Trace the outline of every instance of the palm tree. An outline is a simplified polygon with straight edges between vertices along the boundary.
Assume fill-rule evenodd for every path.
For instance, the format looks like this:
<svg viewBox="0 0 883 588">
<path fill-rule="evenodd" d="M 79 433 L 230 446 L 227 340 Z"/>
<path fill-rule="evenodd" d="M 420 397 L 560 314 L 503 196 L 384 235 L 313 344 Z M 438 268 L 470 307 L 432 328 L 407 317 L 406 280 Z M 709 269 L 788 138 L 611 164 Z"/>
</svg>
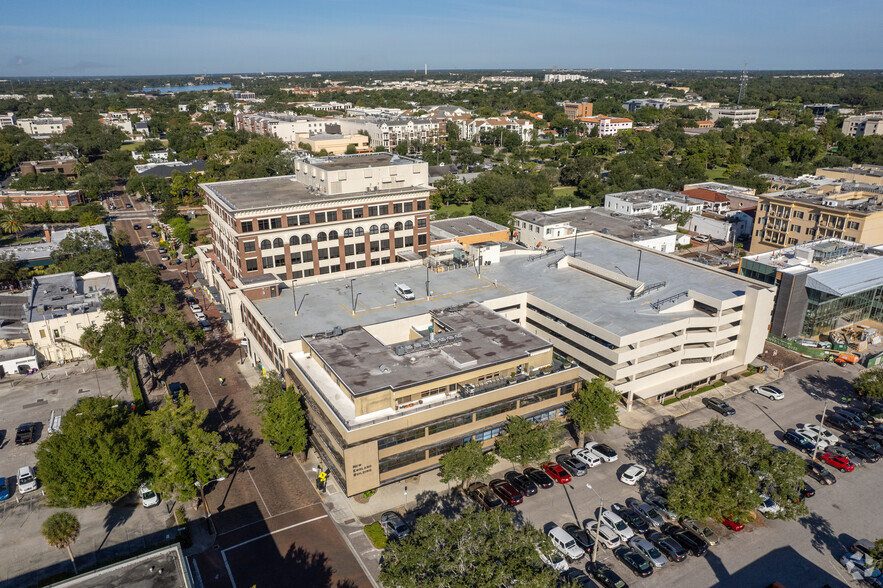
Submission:
<svg viewBox="0 0 883 588">
<path fill-rule="evenodd" d="M 6 233 L 19 233 L 22 229 L 22 223 L 17 219 L 13 213 L 7 211 L 0 219 L 0 228 Z"/>
<path fill-rule="evenodd" d="M 41 527 L 41 532 L 48 544 L 59 549 L 66 548 L 74 568 L 75 574 L 78 573 L 70 545 L 77 539 L 80 529 L 80 524 L 76 516 L 66 511 L 60 511 L 52 515 L 44 521 Z"/>
</svg>

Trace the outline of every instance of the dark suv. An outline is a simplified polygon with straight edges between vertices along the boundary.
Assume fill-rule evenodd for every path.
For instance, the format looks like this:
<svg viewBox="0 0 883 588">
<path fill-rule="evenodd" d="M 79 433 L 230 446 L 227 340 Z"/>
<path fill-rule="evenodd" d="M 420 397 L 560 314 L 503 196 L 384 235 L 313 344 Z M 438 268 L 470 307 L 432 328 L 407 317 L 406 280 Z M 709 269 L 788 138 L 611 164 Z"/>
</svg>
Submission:
<svg viewBox="0 0 883 588">
<path fill-rule="evenodd" d="M 32 444 L 35 440 L 36 432 L 36 423 L 24 423 L 16 429 L 15 446 Z"/>
<path fill-rule="evenodd" d="M 490 481 L 490 488 L 502 499 L 504 503 L 510 506 L 520 505 L 523 501 L 523 497 L 508 481 L 500 479 Z"/>
<path fill-rule="evenodd" d="M 703 403 L 707 407 L 719 413 L 724 416 L 730 416 L 734 415 L 736 411 L 722 399 L 710 397 L 710 398 L 702 398 Z"/>
<path fill-rule="evenodd" d="M 824 467 L 822 465 L 808 460 L 806 463 L 806 474 L 822 484 L 829 485 L 836 483 L 836 478 Z"/>
<path fill-rule="evenodd" d="M 790 429 L 784 433 L 783 440 L 787 443 L 798 449 L 805 451 L 812 451 L 814 447 L 813 443 L 801 435 Z"/>
<path fill-rule="evenodd" d="M 189 394 L 186 384 L 179 382 L 172 382 L 168 384 L 168 389 L 171 396 L 172 400 L 175 404 L 178 404 L 180 396 Z"/>
</svg>

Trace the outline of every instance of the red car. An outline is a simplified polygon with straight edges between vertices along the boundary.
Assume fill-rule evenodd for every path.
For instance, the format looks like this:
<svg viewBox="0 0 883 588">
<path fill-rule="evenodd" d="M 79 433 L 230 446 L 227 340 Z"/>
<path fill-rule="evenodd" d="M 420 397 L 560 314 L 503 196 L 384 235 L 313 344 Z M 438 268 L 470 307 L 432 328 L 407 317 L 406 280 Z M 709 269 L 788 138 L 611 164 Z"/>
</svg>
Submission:
<svg viewBox="0 0 883 588">
<path fill-rule="evenodd" d="M 725 517 L 722 517 L 720 522 L 725 526 L 735 532 L 739 532 L 745 528 L 745 525 Z"/>
<path fill-rule="evenodd" d="M 520 505 L 523 501 L 523 496 L 506 480 L 497 479 L 490 482 L 489 486 L 507 505 L 511 506 Z"/>
<path fill-rule="evenodd" d="M 542 470 L 560 484 L 563 484 L 571 482 L 571 476 L 564 468 L 557 464 L 552 462 L 548 462 L 542 465 Z"/>
<path fill-rule="evenodd" d="M 855 465 L 846 457 L 829 453 L 822 453 L 819 457 L 820 460 L 825 462 L 829 465 L 841 471 L 851 472 L 855 469 Z"/>
</svg>

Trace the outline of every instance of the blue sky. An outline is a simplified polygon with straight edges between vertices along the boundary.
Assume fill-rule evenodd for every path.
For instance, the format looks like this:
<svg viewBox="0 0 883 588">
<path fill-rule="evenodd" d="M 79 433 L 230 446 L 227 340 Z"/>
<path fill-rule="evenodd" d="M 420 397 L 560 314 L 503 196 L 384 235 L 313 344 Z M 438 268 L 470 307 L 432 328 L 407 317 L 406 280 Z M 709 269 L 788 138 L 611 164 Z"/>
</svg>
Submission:
<svg viewBox="0 0 883 588">
<path fill-rule="evenodd" d="M 43 0 L 37 3 L 17 2 L 4 7 L 0 35 L 0 76 L 173 74 L 278 71 L 372 70 L 428 68 L 662 68 L 739 69 L 747 62 L 749 69 L 883 69 L 883 11 L 879 0 L 824 1 L 816 0 L 705 0 L 577 0 L 565 1 L 438 0 L 434 2 L 386 0 L 276 0 L 240 1 L 152 0 L 138 3 L 127 0 Z"/>
</svg>

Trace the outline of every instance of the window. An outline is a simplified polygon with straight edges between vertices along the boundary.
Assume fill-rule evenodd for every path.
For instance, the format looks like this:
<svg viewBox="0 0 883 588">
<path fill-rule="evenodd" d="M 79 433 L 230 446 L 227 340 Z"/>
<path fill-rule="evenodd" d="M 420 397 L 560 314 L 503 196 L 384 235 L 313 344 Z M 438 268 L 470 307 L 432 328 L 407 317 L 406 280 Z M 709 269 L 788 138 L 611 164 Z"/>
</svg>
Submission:
<svg viewBox="0 0 883 588">
<path fill-rule="evenodd" d="M 265 239 L 260 242 L 260 246 L 262 250 L 270 249 L 271 248 L 271 244 L 270 240 L 266 239 Z"/>
<path fill-rule="evenodd" d="M 326 213 L 322 212 L 319 212 L 315 213 L 315 222 L 318 223 L 324 223 L 326 220 Z"/>
<path fill-rule="evenodd" d="M 281 217 L 276 217 L 278 218 L 274 218 L 270 219 L 270 227 L 273 229 L 277 229 L 282 228 L 282 224 Z"/>
<path fill-rule="evenodd" d="M 292 274 L 292 278 L 295 279 L 299 279 L 303 277 L 303 272 L 299 270 L 300 271 L 293 271 Z"/>
<path fill-rule="evenodd" d="M 410 220 L 409 220 L 404 223 L 404 229 L 408 230 L 413 229 L 413 222 Z"/>
<path fill-rule="evenodd" d="M 398 214 L 403 212 L 403 204 L 401 203 L 395 203 L 394 206 L 394 213 Z"/>
<path fill-rule="evenodd" d="M 299 215 L 299 224 L 302 225 L 309 225 L 310 223 L 310 218 L 309 214 L 301 214 L 303 215 Z"/>
<path fill-rule="evenodd" d="M 400 222 L 396 222 L 394 225 L 394 230 L 399 231 L 399 230 L 403 230 L 404 225 Z"/>
<path fill-rule="evenodd" d="M 348 262 L 345 267 L 347 271 L 348 270 L 352 270 L 356 269 L 356 264 L 353 262 Z"/>
<path fill-rule="evenodd" d="M 307 244 L 311 243 L 311 236 L 308 234 L 306 234 L 301 237 L 301 243 L 303 244 Z"/>
<path fill-rule="evenodd" d="M 355 235 L 356 237 L 360 237 L 364 235 L 364 229 L 361 227 L 357 227 L 355 230 Z"/>
<path fill-rule="evenodd" d="M 370 217 L 377 216 L 378 214 L 378 207 L 376 206 L 372 206 L 368 207 L 368 216 Z"/>
<path fill-rule="evenodd" d="M 374 252 L 378 252 L 380 243 L 379 241 L 371 241 L 370 244 L 370 251 Z"/>
<path fill-rule="evenodd" d="M 383 233 L 389 232 L 389 225 L 385 223 L 382 223 L 380 227 L 380 232 Z"/>
<path fill-rule="evenodd" d="M 345 255 L 349 256 L 354 254 L 354 245 L 345 245 L 344 252 L 345 250 Z"/>
<path fill-rule="evenodd" d="M 425 228 L 427 223 L 426 218 L 419 218 L 417 222 L 418 224 L 417 223 L 418 228 Z"/>
<path fill-rule="evenodd" d="M 419 200 L 417 203 L 417 210 L 426 210 L 427 204 L 426 200 Z"/>
<path fill-rule="evenodd" d="M 314 270 L 312 269 L 307 269 L 303 270 L 303 276 L 306 277 L 312 277 L 314 274 Z"/>
<path fill-rule="evenodd" d="M 378 229 L 377 225 L 371 225 L 369 231 L 370 234 L 373 235 L 378 234 Z"/>
<path fill-rule="evenodd" d="M 853 230 L 857 230 L 859 227 L 859 223 L 854 221 L 850 221 L 846 223 L 847 229 Z"/>
<path fill-rule="evenodd" d="M 300 243 L 298 236 L 294 235 L 295 236 L 291 236 L 289 240 L 289 244 L 293 246 L 295 245 L 299 245 Z"/>
<path fill-rule="evenodd" d="M 365 252 L 365 245 L 362 241 L 362 243 L 357 243 L 356 246 L 356 253 L 359 254 L 364 254 Z"/>
<path fill-rule="evenodd" d="M 273 266 L 273 257 L 271 256 L 263 256 L 262 259 L 263 266 L 265 269 L 268 268 L 272 268 Z"/>
<path fill-rule="evenodd" d="M 248 241 L 243 243 L 243 251 L 246 252 L 255 252 L 256 250 L 256 242 L 254 241 Z"/>
<path fill-rule="evenodd" d="M 323 260 L 327 260 L 328 258 L 328 249 L 325 248 L 321 248 L 317 250 L 317 257 L 320 261 Z"/>
<path fill-rule="evenodd" d="M 284 241 L 280 238 L 275 238 L 273 241 L 273 247 L 276 248 L 280 248 L 284 246 Z"/>
<path fill-rule="evenodd" d="M 399 237 L 395 239 L 395 247 L 398 249 L 403 247 L 403 238 L 401 237 Z"/>
<path fill-rule="evenodd" d="M 340 237 L 339 236 L 337 231 L 331 230 L 333 231 L 330 231 L 328 236 L 329 240 L 336 240 Z"/>
<path fill-rule="evenodd" d="M 290 257 L 291 258 L 291 262 L 293 265 L 302 263 L 301 262 L 301 254 L 299 253 L 292 253 Z"/>
<path fill-rule="evenodd" d="M 285 267 L 286 263 L 284 254 L 280 254 L 282 255 L 276 255 L 274 258 L 274 263 L 275 267 Z"/>
<path fill-rule="evenodd" d="M 418 245 L 425 245 L 427 241 L 427 237 L 426 234 L 421 234 L 419 235 L 418 236 Z"/>
<path fill-rule="evenodd" d="M 381 240 L 380 245 L 381 243 L 381 250 L 385 251 L 390 249 L 389 248 L 389 243 L 390 243 L 388 239 L 383 239 L 385 240 Z"/>
<path fill-rule="evenodd" d="M 329 211 L 326 213 L 326 217 L 328 222 L 332 222 L 337 221 L 337 211 Z"/>
<path fill-rule="evenodd" d="M 258 267 L 257 264 L 257 260 L 256 258 L 252 258 L 250 259 L 246 259 L 246 271 L 250 272 L 254 271 L 257 271 Z"/>
<path fill-rule="evenodd" d="M 352 219 L 353 215 L 353 213 L 352 209 L 343 209 L 342 212 L 342 219 L 344 220 L 348 220 Z"/>
<path fill-rule="evenodd" d="M 241 224 L 241 232 L 252 232 L 253 230 L 253 225 L 252 221 L 242 221 Z"/>
<path fill-rule="evenodd" d="M 362 208 L 356 208 L 354 209 L 353 210 L 353 218 L 363 218 L 364 214 L 364 209 Z"/>
<path fill-rule="evenodd" d="M 306 251 L 302 253 L 302 258 L 305 263 L 314 261 L 313 260 L 313 256 L 312 251 Z"/>
<path fill-rule="evenodd" d="M 413 246 L 414 240 L 413 236 L 409 236 L 411 235 L 405 237 L 405 247 L 409 247 Z"/>
<path fill-rule="evenodd" d="M 389 209 L 388 205 L 380 205 L 379 208 L 379 214 L 382 215 L 386 215 L 389 213 Z"/>
<path fill-rule="evenodd" d="M 325 232 L 319 232 L 317 236 L 317 241 L 319 242 L 323 242 L 327 240 L 327 236 Z"/>
<path fill-rule="evenodd" d="M 472 413 L 435 422 L 427 427 L 427 431 L 430 436 L 437 433 L 464 425 L 472 423 Z"/>
<path fill-rule="evenodd" d="M 335 246 L 336 247 L 330 247 L 329 250 L 329 255 L 331 258 L 335 258 L 339 257 L 339 247 Z"/>
<path fill-rule="evenodd" d="M 343 234 L 344 238 L 346 238 L 353 237 L 353 233 L 352 229 L 346 228 L 348 229 L 345 229 Z"/>
<path fill-rule="evenodd" d="M 258 220 L 258 230 L 269 230 L 270 226 L 269 219 L 262 219 Z"/>
<path fill-rule="evenodd" d="M 411 202 L 405 202 L 404 205 L 404 212 L 412 212 L 413 210 L 413 203 Z"/>
<path fill-rule="evenodd" d="M 298 218 L 296 215 L 292 215 L 287 217 L 287 223 L 289 227 L 298 225 Z"/>
</svg>

